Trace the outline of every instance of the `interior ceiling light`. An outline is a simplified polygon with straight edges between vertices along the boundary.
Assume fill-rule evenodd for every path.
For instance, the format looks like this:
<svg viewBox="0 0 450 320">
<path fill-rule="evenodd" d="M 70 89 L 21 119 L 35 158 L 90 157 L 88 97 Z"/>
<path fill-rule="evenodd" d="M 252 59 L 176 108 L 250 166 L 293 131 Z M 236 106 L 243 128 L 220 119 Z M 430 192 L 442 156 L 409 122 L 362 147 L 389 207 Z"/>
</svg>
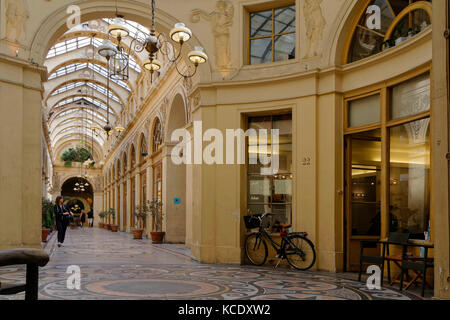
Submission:
<svg viewBox="0 0 450 320">
<path fill-rule="evenodd" d="M 121 45 L 122 40 L 130 35 L 130 33 L 122 16 L 117 14 L 116 18 L 108 28 L 109 35 L 117 40 L 119 44 L 116 49 L 117 53 L 108 61 L 113 75 L 119 70 L 124 69 L 128 66 L 131 53 L 139 53 L 146 50 L 150 57 L 144 62 L 144 66 L 151 74 L 151 81 L 153 81 L 153 73 L 159 71 L 162 67 L 162 63 L 157 59 L 158 53 L 165 55 L 171 63 L 175 64 L 177 72 L 182 76 L 186 78 L 193 77 L 196 73 L 199 65 L 207 62 L 208 58 L 202 47 L 197 47 L 187 55 L 194 66 L 194 70 L 189 73 L 184 73 L 179 70 L 178 65 L 181 55 L 183 45 L 192 38 L 192 31 L 182 22 L 176 23 L 169 35 L 171 40 L 179 45 L 178 53 L 173 44 L 169 41 L 163 33 L 156 34 L 155 0 L 151 0 L 151 4 L 152 24 L 149 35 L 143 31 L 138 29 L 135 36 L 131 42 L 128 53 L 127 54 Z M 121 59 L 122 63 L 117 65 L 111 62 Z M 125 62 L 122 60 L 125 56 L 128 60 Z M 116 14 L 117 12 L 117 2 L 116 4 Z"/>
</svg>

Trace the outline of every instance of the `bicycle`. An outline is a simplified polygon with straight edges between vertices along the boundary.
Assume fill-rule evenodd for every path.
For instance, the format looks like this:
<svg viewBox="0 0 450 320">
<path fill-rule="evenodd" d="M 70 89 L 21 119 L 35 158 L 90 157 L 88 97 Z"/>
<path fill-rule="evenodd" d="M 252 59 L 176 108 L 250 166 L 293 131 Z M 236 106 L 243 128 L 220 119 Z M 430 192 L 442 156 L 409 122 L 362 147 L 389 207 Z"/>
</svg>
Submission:
<svg viewBox="0 0 450 320">
<path fill-rule="evenodd" d="M 307 237 L 309 235 L 305 232 L 288 233 L 287 229 L 291 228 L 291 225 L 283 224 L 273 225 L 280 229 L 281 243 L 276 242 L 267 232 L 263 226 L 263 219 L 273 215 L 269 213 L 258 215 L 245 216 L 244 221 L 247 229 L 252 229 L 259 228 L 258 232 L 250 233 L 245 240 L 245 254 L 250 263 L 256 266 L 261 266 L 265 264 L 268 256 L 268 246 L 265 239 L 267 239 L 277 253 L 276 258 L 280 259 L 278 263 L 275 267 L 276 268 L 282 260 L 286 259 L 291 266 L 296 269 L 302 271 L 309 270 L 315 264 L 316 256 L 314 245 Z"/>
</svg>

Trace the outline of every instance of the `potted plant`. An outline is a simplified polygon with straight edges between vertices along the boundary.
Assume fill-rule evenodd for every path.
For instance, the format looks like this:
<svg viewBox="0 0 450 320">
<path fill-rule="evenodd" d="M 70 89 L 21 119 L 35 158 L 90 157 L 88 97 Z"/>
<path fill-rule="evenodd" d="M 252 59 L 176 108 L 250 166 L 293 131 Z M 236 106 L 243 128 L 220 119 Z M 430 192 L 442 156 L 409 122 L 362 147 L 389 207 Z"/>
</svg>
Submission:
<svg viewBox="0 0 450 320">
<path fill-rule="evenodd" d="M 163 220 L 162 207 L 162 202 L 158 200 L 154 200 L 150 202 L 149 203 L 149 207 L 152 218 L 152 230 L 151 235 L 152 239 L 152 243 L 157 244 L 158 244 L 162 243 L 165 235 L 165 232 L 162 231 L 162 224 Z"/>
<path fill-rule="evenodd" d="M 132 231 L 134 239 L 142 239 L 143 234 L 147 215 L 148 215 L 149 209 L 148 204 L 143 204 L 145 205 L 137 205 L 135 209 L 135 213 L 134 215 L 135 221 L 135 225 Z"/>
<path fill-rule="evenodd" d="M 110 224 L 111 219 L 110 216 L 111 218 L 111 213 L 108 209 L 106 212 L 105 210 L 105 221 L 106 219 L 105 224 L 105 229 L 110 230 L 111 230 L 111 222 Z"/>
<path fill-rule="evenodd" d="M 114 223 L 110 225 L 110 230 L 113 232 L 118 232 L 119 227 L 120 226 L 116 224 L 115 215 L 115 209 L 111 208 L 110 208 L 108 212 L 111 217 L 112 215 L 113 222 Z"/>
<path fill-rule="evenodd" d="M 49 234 L 52 230 L 54 222 L 53 219 L 53 209 L 54 205 L 53 201 L 50 200 L 44 197 L 42 197 L 42 242 L 47 242 L 47 238 Z"/>
<path fill-rule="evenodd" d="M 104 219 L 106 215 L 107 214 L 103 211 L 99 213 L 99 218 L 100 216 L 101 220 L 99 223 L 99 228 L 104 228 L 105 222 L 104 224 Z"/>
</svg>

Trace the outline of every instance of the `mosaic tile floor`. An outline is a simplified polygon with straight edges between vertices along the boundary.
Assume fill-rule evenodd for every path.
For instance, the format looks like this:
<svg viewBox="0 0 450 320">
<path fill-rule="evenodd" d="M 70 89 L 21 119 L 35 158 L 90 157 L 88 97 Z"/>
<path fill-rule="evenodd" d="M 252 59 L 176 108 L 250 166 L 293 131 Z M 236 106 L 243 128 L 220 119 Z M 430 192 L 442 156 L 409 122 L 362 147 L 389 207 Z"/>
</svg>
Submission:
<svg viewBox="0 0 450 320">
<path fill-rule="evenodd" d="M 235 299 L 258 300 L 273 299 L 340 300 L 371 300 L 375 299 L 412 300 L 421 299 L 413 293 L 400 293 L 394 289 L 386 288 L 380 291 L 371 291 L 363 284 L 353 280 L 349 276 L 322 272 L 299 272 L 285 268 L 257 267 L 229 265 L 208 265 L 197 263 L 190 258 L 188 250 L 180 245 L 152 245 L 150 240 L 134 241 L 129 234 L 117 233 L 94 228 L 90 229 L 69 230 L 64 248 L 56 248 L 55 233 L 45 249 L 51 254 L 51 262 L 40 271 L 40 299 L 100 300 L 107 299 L 177 299 L 198 300 L 209 299 L 230 300 Z M 0 282 L 24 282 L 24 267 L 0 267 Z M 67 288 L 67 267 L 71 265 L 78 265 L 81 270 L 81 290 L 71 290 Z M 24 299 L 22 294 L 0 298 L 1 299 Z"/>
</svg>

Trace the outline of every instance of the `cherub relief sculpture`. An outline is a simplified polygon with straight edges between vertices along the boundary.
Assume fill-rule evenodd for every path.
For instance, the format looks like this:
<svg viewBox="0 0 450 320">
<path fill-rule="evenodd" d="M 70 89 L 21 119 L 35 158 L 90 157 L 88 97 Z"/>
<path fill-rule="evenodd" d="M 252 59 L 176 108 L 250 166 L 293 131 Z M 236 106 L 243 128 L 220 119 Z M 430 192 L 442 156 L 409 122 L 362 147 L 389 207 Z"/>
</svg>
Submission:
<svg viewBox="0 0 450 320">
<path fill-rule="evenodd" d="M 26 23 L 29 17 L 29 13 L 26 6 L 25 0 L 6 0 L 5 4 L 6 12 L 6 36 L 9 41 L 17 43 L 22 43 L 26 41 Z"/>
<path fill-rule="evenodd" d="M 307 58 L 319 55 L 320 47 L 326 22 L 322 12 L 321 4 L 324 0 L 303 0 L 303 12 L 305 20 L 307 41 L 306 44 L 306 53 L 305 58 Z"/>
<path fill-rule="evenodd" d="M 215 64 L 217 70 L 227 70 L 231 68 L 230 29 L 233 23 L 234 13 L 234 5 L 228 0 L 216 0 L 216 10 L 208 14 L 204 10 L 197 9 L 193 10 L 191 16 L 191 21 L 194 23 L 198 23 L 203 18 L 211 24 L 211 28 L 215 39 Z"/>
</svg>

